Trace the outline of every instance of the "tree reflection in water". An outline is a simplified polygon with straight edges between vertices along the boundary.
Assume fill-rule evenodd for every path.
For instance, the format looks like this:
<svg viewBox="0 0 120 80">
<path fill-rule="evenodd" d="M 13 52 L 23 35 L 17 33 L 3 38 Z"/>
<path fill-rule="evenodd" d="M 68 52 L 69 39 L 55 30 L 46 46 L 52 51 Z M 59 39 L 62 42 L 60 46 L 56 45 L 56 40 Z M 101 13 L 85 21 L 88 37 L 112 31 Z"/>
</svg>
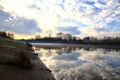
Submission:
<svg viewBox="0 0 120 80">
<path fill-rule="evenodd" d="M 35 51 L 39 53 L 40 55 L 40 57 L 47 66 L 48 67 L 52 70 L 53 73 L 56 78 L 56 80 L 120 80 L 120 62 L 120 50 L 118 49 L 100 48 L 92 48 L 86 47 L 88 48 L 80 47 L 49 47 L 42 47 L 38 46 L 40 47 L 36 47 Z"/>
</svg>

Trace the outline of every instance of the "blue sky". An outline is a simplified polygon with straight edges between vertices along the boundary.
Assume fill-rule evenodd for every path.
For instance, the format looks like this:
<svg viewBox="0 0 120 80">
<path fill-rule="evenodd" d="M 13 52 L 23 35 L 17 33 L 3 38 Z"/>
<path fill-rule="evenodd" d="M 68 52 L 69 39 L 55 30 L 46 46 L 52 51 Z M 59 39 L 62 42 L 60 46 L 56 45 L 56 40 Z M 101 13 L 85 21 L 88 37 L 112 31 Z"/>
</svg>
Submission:
<svg viewBox="0 0 120 80">
<path fill-rule="evenodd" d="M 120 1 L 118 0 L 0 0 L 0 28 L 1 30 L 5 30 L 13 32 L 22 37 L 23 36 L 32 36 L 38 34 L 42 34 L 40 35 L 46 36 L 51 33 L 53 37 L 56 33 L 61 32 L 66 33 L 70 33 L 74 35 L 82 37 L 87 36 L 112 36 L 116 36 L 120 35 Z"/>
</svg>

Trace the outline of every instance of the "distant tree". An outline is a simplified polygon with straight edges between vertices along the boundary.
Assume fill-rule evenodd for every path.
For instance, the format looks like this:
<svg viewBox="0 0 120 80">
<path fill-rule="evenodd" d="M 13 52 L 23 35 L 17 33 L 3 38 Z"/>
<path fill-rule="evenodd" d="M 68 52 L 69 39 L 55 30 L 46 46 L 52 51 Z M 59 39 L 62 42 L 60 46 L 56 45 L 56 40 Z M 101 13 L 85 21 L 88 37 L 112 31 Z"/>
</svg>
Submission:
<svg viewBox="0 0 120 80">
<path fill-rule="evenodd" d="M 4 31 L 1 31 L 0 34 L 1 37 L 6 37 L 7 35 L 8 34 Z"/>
<path fill-rule="evenodd" d="M 36 39 L 40 39 L 41 38 L 40 35 L 36 35 L 35 38 Z"/>
<path fill-rule="evenodd" d="M 77 37 L 76 36 L 72 36 L 72 40 L 77 40 Z"/>
<path fill-rule="evenodd" d="M 12 32 L 10 37 L 13 39 L 14 39 L 14 34 Z"/>
<path fill-rule="evenodd" d="M 7 35 L 9 37 L 12 39 L 14 39 L 14 34 L 10 32 L 8 32 Z"/>
<path fill-rule="evenodd" d="M 105 37 L 101 38 L 92 37 L 93 40 L 92 41 L 93 43 L 97 43 L 108 44 L 115 44 L 119 43 L 120 45 L 120 37 L 111 37 L 103 36 Z"/>
<path fill-rule="evenodd" d="M 64 33 L 60 32 L 56 34 L 56 37 L 59 38 L 63 39 Z"/>
<path fill-rule="evenodd" d="M 72 39 L 72 35 L 68 33 L 66 34 L 64 34 L 63 38 L 67 40 L 71 40 Z"/>
<path fill-rule="evenodd" d="M 87 43 L 91 42 L 90 37 L 84 37 L 83 42 L 87 42 Z"/>
<path fill-rule="evenodd" d="M 48 37 L 51 38 L 51 34 L 50 32 Z"/>
<path fill-rule="evenodd" d="M 10 39 L 14 39 L 14 34 L 13 33 L 0 30 L 0 37 L 9 38 Z"/>
</svg>

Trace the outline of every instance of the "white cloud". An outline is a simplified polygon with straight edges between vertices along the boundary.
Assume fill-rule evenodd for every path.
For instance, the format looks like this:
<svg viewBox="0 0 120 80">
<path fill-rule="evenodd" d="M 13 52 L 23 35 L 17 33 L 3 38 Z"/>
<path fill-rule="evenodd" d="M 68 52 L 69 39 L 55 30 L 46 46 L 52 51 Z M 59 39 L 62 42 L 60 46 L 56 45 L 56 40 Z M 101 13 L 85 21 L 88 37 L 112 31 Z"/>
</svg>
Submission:
<svg viewBox="0 0 120 80">
<path fill-rule="evenodd" d="M 40 54 L 41 54 L 40 57 L 49 68 L 53 70 L 52 71 L 57 80 L 80 80 L 78 79 L 85 80 L 96 80 L 100 79 L 100 80 L 104 79 L 108 79 L 109 77 L 109 80 L 120 79 L 119 73 L 120 70 L 119 65 L 120 67 L 119 59 L 120 61 L 119 52 L 111 51 L 107 51 L 103 49 L 98 49 L 91 51 L 87 51 L 83 49 L 76 49 L 75 52 L 73 51 L 68 54 L 62 50 L 63 48 L 60 49 L 52 49 L 44 50 L 44 51 L 40 49 L 39 55 Z M 58 53 L 58 51 L 61 51 L 62 54 Z"/>
<path fill-rule="evenodd" d="M 87 27 L 81 28 L 80 24 L 79 26 L 77 25 L 82 35 L 96 35 L 100 34 L 94 29 L 97 28 L 104 28 L 109 23 L 113 21 L 114 20 L 118 20 L 119 22 L 120 17 L 119 12 L 120 14 L 120 6 L 119 8 L 120 2 L 119 4 L 117 0 L 85 0 L 81 1 L 77 0 L 11 0 L 1 0 L 0 3 L 1 9 L 6 12 L 10 13 L 16 20 L 18 16 L 19 17 L 23 17 L 27 19 L 33 19 L 37 22 L 38 26 L 42 31 L 43 34 L 46 34 L 46 32 L 54 33 L 58 32 L 56 29 L 56 27 L 63 27 L 76 26 L 76 23 L 67 21 L 64 20 L 74 20 L 84 24 L 88 26 L 85 26 Z M 90 33 L 86 30 L 90 29 L 91 30 Z M 89 2 L 93 2 L 94 3 L 89 3 Z"/>
</svg>

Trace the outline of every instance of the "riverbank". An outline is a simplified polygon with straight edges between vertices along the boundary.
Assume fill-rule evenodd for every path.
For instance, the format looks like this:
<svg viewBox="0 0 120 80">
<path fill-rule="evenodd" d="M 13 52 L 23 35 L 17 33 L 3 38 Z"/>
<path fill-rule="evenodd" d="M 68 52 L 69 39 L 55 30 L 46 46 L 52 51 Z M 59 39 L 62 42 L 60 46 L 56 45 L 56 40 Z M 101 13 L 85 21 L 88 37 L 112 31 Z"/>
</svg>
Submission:
<svg viewBox="0 0 120 80">
<path fill-rule="evenodd" d="M 58 48 L 63 47 L 74 47 L 87 48 L 104 48 L 115 49 L 119 49 L 120 47 L 120 45 L 97 45 L 93 44 L 95 45 L 89 44 L 71 44 L 57 43 L 31 43 L 32 45 L 40 47 L 52 47 L 50 48 L 54 47 Z"/>
<path fill-rule="evenodd" d="M 52 74 L 51 70 L 48 69 L 38 57 L 34 53 L 28 45 L 24 43 L 17 42 L 13 40 L 3 39 L 1 37 L 0 42 L 0 80 L 55 80 L 55 79 Z"/>
</svg>

